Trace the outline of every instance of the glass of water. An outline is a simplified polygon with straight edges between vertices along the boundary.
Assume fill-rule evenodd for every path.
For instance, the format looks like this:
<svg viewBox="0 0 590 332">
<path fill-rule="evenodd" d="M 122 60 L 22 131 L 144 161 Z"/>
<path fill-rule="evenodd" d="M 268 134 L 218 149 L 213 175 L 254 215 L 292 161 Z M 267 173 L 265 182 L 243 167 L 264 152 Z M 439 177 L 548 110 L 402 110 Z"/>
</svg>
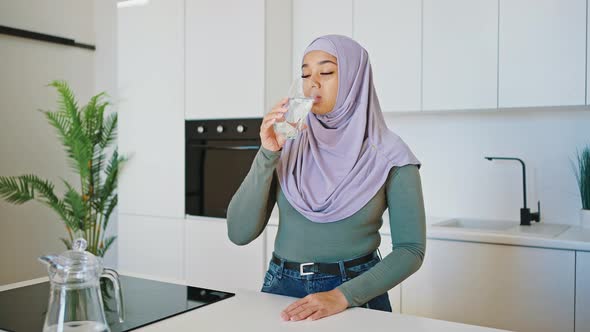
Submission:
<svg viewBox="0 0 590 332">
<path fill-rule="evenodd" d="M 284 137 L 287 139 L 295 139 L 301 131 L 306 129 L 305 120 L 314 103 L 315 94 L 312 90 L 311 80 L 299 77 L 299 78 L 294 79 L 288 92 L 288 101 L 286 107 L 288 110 L 281 119 L 277 119 L 274 125 L 275 133 Z"/>
</svg>

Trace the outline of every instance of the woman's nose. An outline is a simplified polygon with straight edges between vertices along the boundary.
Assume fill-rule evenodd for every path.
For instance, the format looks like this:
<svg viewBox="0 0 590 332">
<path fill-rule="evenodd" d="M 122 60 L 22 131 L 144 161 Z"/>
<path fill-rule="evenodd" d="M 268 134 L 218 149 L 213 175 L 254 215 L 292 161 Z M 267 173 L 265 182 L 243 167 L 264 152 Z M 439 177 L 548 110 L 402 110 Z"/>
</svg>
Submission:
<svg viewBox="0 0 590 332">
<path fill-rule="evenodd" d="M 317 89 L 321 88 L 321 85 L 318 80 L 314 79 L 310 79 L 311 84 L 311 88 L 319 88 Z"/>
</svg>

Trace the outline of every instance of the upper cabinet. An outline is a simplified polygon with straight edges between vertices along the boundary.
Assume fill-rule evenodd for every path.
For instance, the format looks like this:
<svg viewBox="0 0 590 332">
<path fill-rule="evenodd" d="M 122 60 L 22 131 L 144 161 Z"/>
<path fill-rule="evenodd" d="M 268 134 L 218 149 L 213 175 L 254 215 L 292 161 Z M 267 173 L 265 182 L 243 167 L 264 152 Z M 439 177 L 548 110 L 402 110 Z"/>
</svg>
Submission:
<svg viewBox="0 0 590 332">
<path fill-rule="evenodd" d="M 423 0 L 423 110 L 489 109 L 497 107 L 497 51 L 498 29 L 498 0 Z"/>
<path fill-rule="evenodd" d="M 573 105 L 585 105 L 586 0 L 500 0 L 499 11 L 499 107 L 510 107 Z"/>
<path fill-rule="evenodd" d="M 265 0 L 242 1 L 238 0 L 186 0 L 185 10 L 186 28 L 185 48 L 186 68 L 185 79 L 186 119 L 260 117 L 264 114 L 265 72 Z"/>
<path fill-rule="evenodd" d="M 292 5 L 293 11 L 293 42 L 292 40 L 293 50 L 292 56 L 293 62 L 293 74 L 296 76 L 301 74 L 301 62 L 305 48 L 317 37 L 328 34 L 339 34 L 352 37 L 352 0 L 295 0 Z"/>
<path fill-rule="evenodd" d="M 420 91 L 421 79 L 421 2 L 413 0 L 355 0 L 353 4 L 354 12 L 353 20 L 354 24 L 353 31 L 354 39 L 367 49 L 371 63 L 375 87 L 377 91 L 382 111 L 419 111 L 421 99 Z"/>
<path fill-rule="evenodd" d="M 184 72 L 184 0 L 154 0 L 143 6 L 118 9 L 118 76 L 119 152 L 130 158 L 121 171 L 119 182 L 119 212 L 126 214 L 181 218 L 184 214 L 184 90 L 183 82 Z"/>
<path fill-rule="evenodd" d="M 421 110 L 431 111 L 492 109 L 501 108 L 584 105 L 586 101 L 586 90 L 590 91 L 586 83 L 587 11 L 586 0 L 390 0 L 293 0 L 292 66 L 294 75 L 298 75 L 304 48 L 316 37 L 326 34 L 341 34 L 351 36 L 368 50 L 372 64 L 375 84 L 383 111 L 403 112 Z"/>
</svg>

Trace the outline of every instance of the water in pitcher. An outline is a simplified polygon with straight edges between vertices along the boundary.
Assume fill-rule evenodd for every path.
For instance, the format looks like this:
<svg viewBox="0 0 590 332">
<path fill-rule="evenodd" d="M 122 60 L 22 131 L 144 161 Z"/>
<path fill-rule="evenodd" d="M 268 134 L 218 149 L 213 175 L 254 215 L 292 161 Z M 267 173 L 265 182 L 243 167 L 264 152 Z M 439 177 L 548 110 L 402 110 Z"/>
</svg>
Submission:
<svg viewBox="0 0 590 332">
<path fill-rule="evenodd" d="M 45 331 L 56 332 L 107 332 L 110 330 L 106 325 L 99 322 L 91 321 L 71 321 L 65 323 L 61 326 L 57 325 L 48 326 Z"/>
</svg>

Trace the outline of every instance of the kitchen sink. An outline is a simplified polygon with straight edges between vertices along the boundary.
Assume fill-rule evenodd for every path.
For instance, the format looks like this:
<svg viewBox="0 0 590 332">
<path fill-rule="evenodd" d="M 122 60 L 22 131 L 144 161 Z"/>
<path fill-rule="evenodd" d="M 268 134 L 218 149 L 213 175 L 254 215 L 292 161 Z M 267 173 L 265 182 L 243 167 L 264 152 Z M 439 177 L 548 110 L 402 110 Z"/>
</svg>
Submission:
<svg viewBox="0 0 590 332">
<path fill-rule="evenodd" d="M 455 218 L 448 220 L 433 224 L 435 226 L 439 226 L 457 228 L 465 229 L 484 230 L 501 231 L 505 231 L 515 226 L 515 222 L 494 220 L 474 219 Z"/>
<path fill-rule="evenodd" d="M 452 219 L 446 220 L 433 224 L 433 226 L 440 228 L 452 229 L 464 231 L 485 232 L 502 233 L 503 234 L 551 238 L 555 237 L 569 229 L 570 225 L 539 223 L 536 222 L 529 226 L 521 226 L 519 221 L 491 220 L 483 219 L 458 218 L 454 218 Z"/>
</svg>

